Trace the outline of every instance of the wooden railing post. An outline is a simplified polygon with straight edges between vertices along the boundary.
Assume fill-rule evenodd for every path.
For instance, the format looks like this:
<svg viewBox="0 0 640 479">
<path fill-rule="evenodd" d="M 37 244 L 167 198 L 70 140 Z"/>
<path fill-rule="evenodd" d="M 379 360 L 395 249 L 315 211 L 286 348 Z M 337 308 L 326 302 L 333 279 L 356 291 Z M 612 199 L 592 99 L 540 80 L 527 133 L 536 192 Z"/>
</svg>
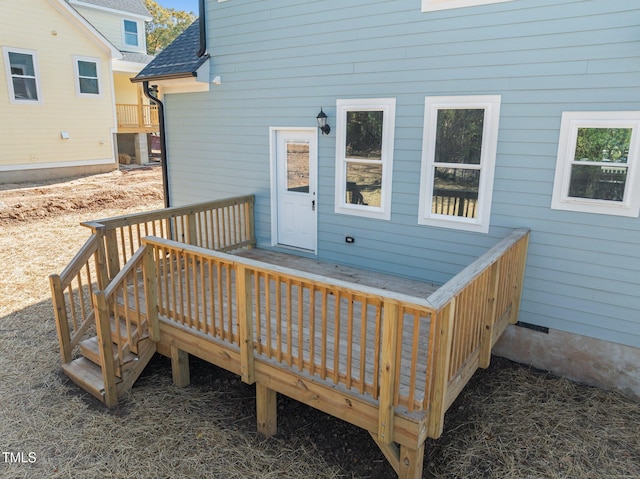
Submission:
<svg viewBox="0 0 640 479">
<path fill-rule="evenodd" d="M 186 229 L 187 227 L 185 242 L 192 245 L 197 246 L 198 241 L 197 234 L 197 228 L 196 213 L 191 213 L 186 216 Z"/>
<path fill-rule="evenodd" d="M 61 359 L 63 364 L 71 362 L 72 358 L 71 338 L 65 301 L 64 292 L 62 288 L 60 276 L 56 274 L 49 276 L 51 291 L 54 307 L 54 312 L 56 324 L 56 328 L 60 345 Z"/>
<path fill-rule="evenodd" d="M 108 265 L 106 257 L 105 244 L 105 227 L 99 227 L 94 232 L 98 241 L 96 253 L 96 266 L 98 289 L 102 291 L 106 288 L 109 283 L 109 278 Z"/>
<path fill-rule="evenodd" d="M 394 407 L 394 403 L 396 376 L 399 372 L 396 369 L 397 349 L 399 314 L 398 304 L 388 300 L 384 302 L 384 312 L 382 342 L 382 357 L 380 369 L 380 384 L 379 407 L 378 434 L 379 441 L 385 444 L 391 444 L 393 437 Z"/>
<path fill-rule="evenodd" d="M 148 245 L 144 245 L 143 274 L 145 293 L 146 308 L 149 332 L 149 336 L 152 341 L 157 342 L 160 340 L 159 319 L 158 288 L 159 288 L 157 271 L 154 250 L 154 248 Z"/>
<path fill-rule="evenodd" d="M 482 368 L 486 368 L 490 365 L 490 360 L 493 340 L 494 326 L 497 320 L 497 298 L 500 281 L 500 275 L 499 260 L 490 266 L 490 269 L 487 301 L 485 306 L 484 321 L 484 328 L 482 332 L 482 336 L 480 346 L 480 353 L 478 362 L 478 366 Z"/>
<path fill-rule="evenodd" d="M 237 295 L 236 300 L 238 327 L 240 346 L 241 377 L 243 382 L 250 384 L 255 383 L 254 349 L 253 351 L 253 319 L 252 296 L 252 273 L 248 271 L 243 265 L 237 265 L 236 276 L 236 287 Z"/>
<path fill-rule="evenodd" d="M 116 229 L 107 229 L 104 237 L 106 241 L 106 250 L 108 270 L 108 276 L 110 281 L 119 273 L 120 269 L 120 264 L 119 251 L 118 247 Z"/>
<path fill-rule="evenodd" d="M 436 338 L 434 362 L 434 369 L 432 377 L 430 409 L 428 418 L 427 435 L 433 438 L 437 438 L 443 433 L 444 419 L 444 415 L 446 411 L 446 397 L 447 387 L 449 380 L 449 372 L 452 352 L 453 332 L 456 310 L 456 301 L 455 297 L 435 315 L 435 321 L 431 327 L 436 327 Z"/>
<path fill-rule="evenodd" d="M 517 255 L 517 274 L 516 281 L 510 316 L 510 323 L 513 324 L 517 323 L 520 306 L 525 272 L 526 259 L 528 251 L 528 245 L 530 233 L 527 232 L 524 236 L 517 241 L 514 247 L 518 248 Z"/>
<path fill-rule="evenodd" d="M 107 407 L 111 407 L 117 404 L 117 400 L 116 379 L 113 352 L 113 345 L 110 322 L 110 315 L 105 295 L 103 291 L 94 292 L 94 298 L 96 321 L 96 328 L 102 368 L 102 372 L 104 387 L 104 401 Z"/>
</svg>

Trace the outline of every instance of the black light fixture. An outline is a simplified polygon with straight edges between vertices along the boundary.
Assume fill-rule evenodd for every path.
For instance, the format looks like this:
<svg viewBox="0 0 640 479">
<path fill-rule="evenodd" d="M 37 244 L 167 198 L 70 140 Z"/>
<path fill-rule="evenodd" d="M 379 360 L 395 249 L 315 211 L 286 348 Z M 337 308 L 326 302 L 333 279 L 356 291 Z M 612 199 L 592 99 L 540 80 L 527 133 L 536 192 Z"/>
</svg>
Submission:
<svg viewBox="0 0 640 479">
<path fill-rule="evenodd" d="M 321 106 L 321 110 L 320 112 L 317 116 L 318 127 L 322 132 L 324 135 L 328 135 L 330 133 L 331 129 L 329 125 L 327 123 L 327 116 L 323 111 Z"/>
</svg>

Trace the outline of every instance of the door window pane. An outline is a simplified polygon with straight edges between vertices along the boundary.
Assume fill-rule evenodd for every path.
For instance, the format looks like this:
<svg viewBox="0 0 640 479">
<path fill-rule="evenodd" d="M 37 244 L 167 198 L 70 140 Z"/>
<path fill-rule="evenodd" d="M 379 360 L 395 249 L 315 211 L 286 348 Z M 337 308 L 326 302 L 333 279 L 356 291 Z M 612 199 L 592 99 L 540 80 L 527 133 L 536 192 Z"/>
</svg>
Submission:
<svg viewBox="0 0 640 479">
<path fill-rule="evenodd" d="M 286 146 L 287 170 L 287 190 L 295 192 L 309 193 L 310 189 L 309 174 L 310 169 L 309 162 L 309 142 L 287 141 Z"/>
</svg>

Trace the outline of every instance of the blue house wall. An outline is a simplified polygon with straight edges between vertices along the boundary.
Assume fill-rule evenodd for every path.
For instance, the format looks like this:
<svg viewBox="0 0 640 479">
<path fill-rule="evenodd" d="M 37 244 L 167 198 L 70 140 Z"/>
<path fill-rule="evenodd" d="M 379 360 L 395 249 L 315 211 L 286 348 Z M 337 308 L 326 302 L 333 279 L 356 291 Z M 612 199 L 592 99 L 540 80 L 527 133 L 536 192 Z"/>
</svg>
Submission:
<svg viewBox="0 0 640 479">
<path fill-rule="evenodd" d="M 627 0 L 522 0 L 432 12 L 420 12 L 420 0 L 261 0 L 207 1 L 207 31 L 212 75 L 220 75 L 222 83 L 209 92 L 166 96 L 170 191 L 174 205 L 250 193 L 256 194 L 256 231 L 260 247 L 271 245 L 269 127 L 314 127 L 321 106 L 334 127 L 337 99 L 366 98 L 396 98 L 396 116 L 391 221 L 334 213 L 336 134 L 319 137 L 318 166 L 318 258 L 441 283 L 446 281 L 516 227 L 529 227 L 532 233 L 520 317 L 520 321 L 640 348 L 640 219 L 635 218 L 554 210 L 550 209 L 562 113 L 566 111 L 640 111 L 640 4 Z M 490 228 L 487 235 L 418 224 L 418 211 L 425 97 L 445 95 L 502 95 Z M 346 233 L 356 237 L 355 244 L 345 244 Z"/>
</svg>

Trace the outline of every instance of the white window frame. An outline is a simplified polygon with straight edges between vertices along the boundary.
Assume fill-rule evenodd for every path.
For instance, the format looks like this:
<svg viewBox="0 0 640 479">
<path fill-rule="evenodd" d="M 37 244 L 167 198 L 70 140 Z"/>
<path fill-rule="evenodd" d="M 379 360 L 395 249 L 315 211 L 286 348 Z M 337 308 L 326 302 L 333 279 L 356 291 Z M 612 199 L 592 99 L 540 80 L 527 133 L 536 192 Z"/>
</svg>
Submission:
<svg viewBox="0 0 640 479">
<path fill-rule="evenodd" d="M 632 217 L 638 217 L 640 213 L 640 187 L 637 180 L 638 171 L 640 160 L 640 111 L 608 111 L 604 112 L 563 112 L 562 117 L 551 209 Z M 569 192 L 571 176 L 571 169 L 575 163 L 575 153 L 578 128 L 632 128 L 632 132 L 627 163 L 627 174 L 623 202 L 617 201 L 570 197 Z M 592 166 L 599 166 L 598 162 Z"/>
<path fill-rule="evenodd" d="M 10 103 L 15 104 L 33 105 L 42 103 L 42 92 L 40 82 L 40 77 L 38 65 L 37 51 L 10 47 L 2 47 L 8 88 L 9 92 L 9 99 Z M 15 53 L 31 55 L 33 64 L 37 99 L 35 100 L 21 99 L 16 98 L 13 82 L 13 76 L 10 63 L 9 53 Z"/>
<path fill-rule="evenodd" d="M 425 106 L 422 155 L 418 224 L 487 233 L 489 228 L 499 124 L 501 99 L 501 95 L 483 95 L 479 96 L 459 96 L 425 97 Z M 481 149 L 480 164 L 452 164 L 454 168 L 474 169 L 480 171 L 479 187 L 475 218 L 470 218 L 432 213 L 433 190 L 436 166 L 448 165 L 448 163 L 435 163 L 435 157 L 437 114 L 440 109 L 484 109 L 483 133 Z"/>
<path fill-rule="evenodd" d="M 123 45 L 129 47 L 141 48 L 143 46 L 141 42 L 141 33 L 140 22 L 136 20 L 127 19 L 123 19 L 122 25 Z M 130 22 L 136 24 L 136 34 L 137 44 L 131 44 L 127 42 L 126 22 Z"/>
<path fill-rule="evenodd" d="M 101 77 L 100 62 L 99 58 L 88 57 L 78 56 L 73 56 L 73 63 L 74 67 L 75 81 L 76 95 L 79 97 L 86 97 L 97 98 L 102 95 L 102 86 L 100 78 Z M 96 66 L 96 78 L 98 85 L 98 93 L 82 93 L 80 86 L 80 80 L 79 63 L 80 61 L 90 63 L 94 63 Z M 94 78 L 92 77 L 85 77 L 88 78 Z"/>
<path fill-rule="evenodd" d="M 450 9 L 467 7 L 512 1 L 513 0 L 422 0 L 421 9 L 422 12 L 445 10 Z"/>
<path fill-rule="evenodd" d="M 336 103 L 336 163 L 335 208 L 336 213 L 388 220 L 391 218 L 392 177 L 394 146 L 396 98 L 364 98 L 362 99 L 338 99 Z M 346 158 L 346 137 L 347 115 L 348 111 L 383 111 L 383 123 L 381 161 L 382 165 L 381 206 L 379 207 L 346 203 L 346 172 L 347 162 L 360 162 L 360 160 L 354 160 Z M 363 163 L 368 163 L 372 160 L 362 160 Z"/>
</svg>

